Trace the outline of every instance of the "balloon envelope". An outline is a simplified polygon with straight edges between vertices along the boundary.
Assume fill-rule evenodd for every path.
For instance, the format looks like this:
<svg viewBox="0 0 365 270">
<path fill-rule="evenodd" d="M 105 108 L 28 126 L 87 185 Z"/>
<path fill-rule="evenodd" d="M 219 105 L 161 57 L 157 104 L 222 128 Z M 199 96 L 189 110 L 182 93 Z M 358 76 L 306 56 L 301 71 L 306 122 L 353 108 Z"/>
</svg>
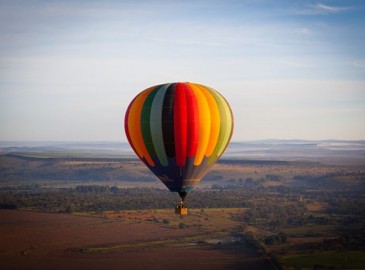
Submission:
<svg viewBox="0 0 365 270">
<path fill-rule="evenodd" d="M 208 168 L 214 164 L 218 158 L 222 155 L 228 144 L 232 135 L 233 127 L 233 117 L 232 112 L 226 100 L 215 90 L 206 86 L 193 83 L 170 83 L 151 87 L 143 91 L 132 100 L 125 114 L 125 131 L 129 142 L 136 154 L 146 165 L 167 187 L 170 191 L 185 194 L 195 186 L 205 174 Z"/>
</svg>

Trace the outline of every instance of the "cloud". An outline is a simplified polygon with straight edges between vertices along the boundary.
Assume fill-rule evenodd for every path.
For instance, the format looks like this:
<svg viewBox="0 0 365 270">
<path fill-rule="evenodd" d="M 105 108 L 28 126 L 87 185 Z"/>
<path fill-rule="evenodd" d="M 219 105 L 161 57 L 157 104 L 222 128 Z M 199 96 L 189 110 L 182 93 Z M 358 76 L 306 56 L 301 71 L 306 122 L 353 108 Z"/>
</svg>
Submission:
<svg viewBox="0 0 365 270">
<path fill-rule="evenodd" d="M 320 3 L 317 4 L 313 6 L 314 10 L 316 10 L 321 13 L 339 13 L 347 11 L 351 8 L 347 7 L 345 7 L 331 6 Z"/>
<path fill-rule="evenodd" d="M 291 10 L 290 9 L 290 13 L 297 15 L 304 15 L 308 16 L 323 15 L 336 14 L 345 12 L 349 11 L 354 8 L 347 6 L 335 6 L 326 4 L 318 3 L 317 4 L 307 5 L 295 8 Z"/>
</svg>

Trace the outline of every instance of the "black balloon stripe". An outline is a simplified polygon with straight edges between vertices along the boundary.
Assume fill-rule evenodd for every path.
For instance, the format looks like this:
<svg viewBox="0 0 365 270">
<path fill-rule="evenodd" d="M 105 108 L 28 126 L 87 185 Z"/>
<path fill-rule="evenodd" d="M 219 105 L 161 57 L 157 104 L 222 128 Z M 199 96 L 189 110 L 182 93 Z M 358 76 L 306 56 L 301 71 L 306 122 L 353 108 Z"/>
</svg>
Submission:
<svg viewBox="0 0 365 270">
<path fill-rule="evenodd" d="M 175 87 L 176 83 L 170 85 L 166 92 L 163 103 L 162 116 L 162 129 L 164 145 L 167 157 L 175 157 L 175 147 L 174 124 L 174 105 Z"/>
</svg>

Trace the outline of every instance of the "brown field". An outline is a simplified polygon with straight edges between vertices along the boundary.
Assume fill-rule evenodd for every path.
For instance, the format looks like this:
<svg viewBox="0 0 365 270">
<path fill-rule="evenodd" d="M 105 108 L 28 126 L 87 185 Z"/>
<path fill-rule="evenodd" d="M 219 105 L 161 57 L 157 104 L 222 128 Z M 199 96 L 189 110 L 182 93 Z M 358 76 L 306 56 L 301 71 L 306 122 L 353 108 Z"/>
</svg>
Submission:
<svg viewBox="0 0 365 270">
<path fill-rule="evenodd" d="M 244 243 L 236 244 L 225 243 L 223 239 L 216 238 L 225 236 L 225 231 L 221 229 L 227 225 L 229 229 L 233 224 L 228 218 L 230 210 L 213 212 L 200 214 L 197 210 L 182 219 L 168 210 L 144 211 L 131 211 L 119 213 L 104 213 L 100 216 L 55 214 L 24 211 L 0 210 L 0 269 L 147 269 L 151 270 L 156 269 L 270 269 L 268 262 L 259 254 L 247 247 Z M 182 221 L 187 224 L 201 217 L 206 223 L 201 226 L 189 226 L 179 230 L 176 224 Z M 169 218 L 169 224 L 148 222 L 151 217 L 158 219 Z M 211 220 L 211 216 L 217 216 L 217 222 Z"/>
<path fill-rule="evenodd" d="M 326 209 L 326 207 L 323 203 L 317 202 L 313 203 L 307 203 L 306 206 L 309 212 L 314 212 L 312 213 L 319 212 L 320 212 Z"/>
</svg>

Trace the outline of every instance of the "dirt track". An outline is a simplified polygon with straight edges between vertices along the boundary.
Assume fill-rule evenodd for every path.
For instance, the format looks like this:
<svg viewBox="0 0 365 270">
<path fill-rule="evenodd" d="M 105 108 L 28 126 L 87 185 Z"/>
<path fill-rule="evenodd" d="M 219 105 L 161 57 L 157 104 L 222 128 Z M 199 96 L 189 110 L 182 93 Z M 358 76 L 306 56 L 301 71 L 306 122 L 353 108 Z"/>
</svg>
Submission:
<svg viewBox="0 0 365 270">
<path fill-rule="evenodd" d="M 83 217 L 61 214 L 54 214 L 20 211 L 0 210 L 0 269 L 141 269 L 211 269 L 270 269 L 265 260 L 248 248 L 243 246 L 222 248 L 223 247 L 199 246 L 195 245 L 187 246 L 171 245 L 174 239 L 188 237 L 196 233 L 195 228 L 179 229 L 165 227 L 159 224 L 133 222 L 124 220 L 112 220 L 90 217 Z M 105 252 L 98 252 L 98 247 L 121 247 L 109 249 Z M 161 243 L 155 246 L 148 243 Z M 95 252 L 85 252 L 85 250 L 92 250 Z"/>
</svg>

